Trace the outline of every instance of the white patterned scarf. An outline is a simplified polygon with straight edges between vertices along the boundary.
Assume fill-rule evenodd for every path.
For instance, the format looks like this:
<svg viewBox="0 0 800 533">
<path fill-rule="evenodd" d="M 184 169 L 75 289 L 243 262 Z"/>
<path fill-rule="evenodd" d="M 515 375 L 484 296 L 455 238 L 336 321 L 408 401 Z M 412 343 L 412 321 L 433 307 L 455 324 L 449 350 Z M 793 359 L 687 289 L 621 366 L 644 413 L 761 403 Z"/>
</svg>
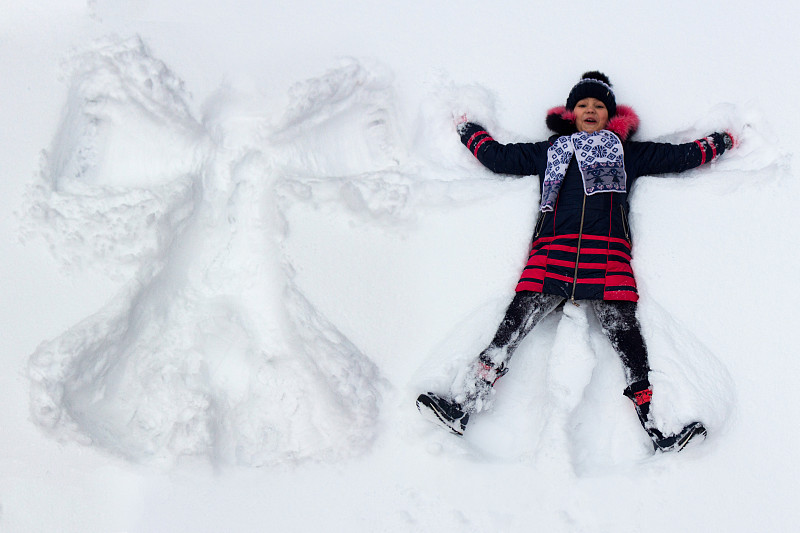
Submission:
<svg viewBox="0 0 800 533">
<path fill-rule="evenodd" d="M 622 143 L 615 134 L 607 130 L 601 130 L 593 133 L 578 132 L 571 135 L 559 137 L 548 150 L 546 167 L 540 207 L 541 211 L 553 211 L 561 185 L 572 157 L 576 157 L 583 180 L 585 194 L 590 195 L 606 192 L 626 192 L 626 178 Z"/>
</svg>

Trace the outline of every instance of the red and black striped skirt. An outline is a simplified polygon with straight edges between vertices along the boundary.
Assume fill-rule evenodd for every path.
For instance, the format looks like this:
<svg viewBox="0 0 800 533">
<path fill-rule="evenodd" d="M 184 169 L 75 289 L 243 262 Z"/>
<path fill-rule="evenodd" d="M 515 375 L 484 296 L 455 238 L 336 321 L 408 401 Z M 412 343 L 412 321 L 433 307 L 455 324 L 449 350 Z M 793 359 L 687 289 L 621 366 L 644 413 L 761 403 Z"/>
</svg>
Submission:
<svg viewBox="0 0 800 533">
<path fill-rule="evenodd" d="M 638 301 L 638 294 L 631 264 L 631 245 L 626 239 L 585 234 L 579 238 L 578 234 L 541 237 L 533 242 L 529 258 L 515 291 L 529 291 L 560 295 L 578 300 L 592 299 Z"/>
</svg>

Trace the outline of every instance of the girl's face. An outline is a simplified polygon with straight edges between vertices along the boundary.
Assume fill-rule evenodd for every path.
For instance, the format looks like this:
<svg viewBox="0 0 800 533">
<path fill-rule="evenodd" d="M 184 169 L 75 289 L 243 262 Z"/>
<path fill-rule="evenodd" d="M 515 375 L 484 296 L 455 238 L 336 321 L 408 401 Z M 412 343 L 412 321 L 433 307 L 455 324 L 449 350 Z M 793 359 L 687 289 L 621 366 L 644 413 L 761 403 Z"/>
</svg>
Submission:
<svg viewBox="0 0 800 533">
<path fill-rule="evenodd" d="M 602 101 L 592 97 L 588 97 L 581 100 L 576 103 L 574 110 L 576 117 L 576 126 L 579 131 L 591 133 L 604 129 L 608 122 L 608 110 Z"/>
</svg>

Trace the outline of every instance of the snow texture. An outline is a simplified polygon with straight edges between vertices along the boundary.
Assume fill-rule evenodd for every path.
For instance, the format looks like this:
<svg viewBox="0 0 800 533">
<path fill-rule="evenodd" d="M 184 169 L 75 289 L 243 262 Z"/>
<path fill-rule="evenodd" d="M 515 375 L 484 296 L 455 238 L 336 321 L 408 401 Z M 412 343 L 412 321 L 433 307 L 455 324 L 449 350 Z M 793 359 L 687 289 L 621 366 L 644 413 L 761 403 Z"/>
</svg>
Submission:
<svg viewBox="0 0 800 533">
<path fill-rule="evenodd" d="M 103 41 L 79 57 L 71 83 L 67 112 L 44 164 L 41 197 L 31 209 L 45 228 L 57 217 L 59 235 L 89 237 L 95 244 L 94 255 L 111 263 L 136 264 L 135 273 L 109 305 L 54 340 L 42 344 L 30 360 L 34 420 L 62 437 L 70 436 L 137 460 L 167 461 L 183 455 L 200 455 L 216 461 L 257 466 L 313 458 L 335 459 L 364 451 L 374 437 L 381 382 L 376 366 L 314 309 L 293 281 L 292 270 L 281 249 L 287 228 L 279 208 L 279 190 L 292 172 L 279 162 L 282 156 L 254 145 L 226 142 L 224 114 L 208 125 L 214 136 L 189 115 L 181 85 L 162 63 L 152 58 L 140 39 Z M 286 123 L 299 130 L 329 118 L 318 115 L 351 96 L 363 84 L 363 70 L 354 66 L 333 72 L 315 84 L 299 87 Z M 117 172 L 118 151 L 145 165 L 122 165 L 124 173 Z M 115 235 L 127 236 L 124 251 L 96 241 L 115 242 Z M 328 172 L 324 161 L 314 160 L 314 170 Z M 85 241 L 73 253 L 85 256 Z"/>
<path fill-rule="evenodd" d="M 722 6 L 683 2 L 659 9 L 623 3 L 606 7 L 621 29 L 604 37 L 615 54 L 587 59 L 584 39 L 565 40 L 562 26 L 540 21 L 574 19 L 594 4 L 539 6 L 518 2 L 487 12 L 479 2 L 459 7 L 353 1 L 346 9 L 313 0 L 285 4 L 92 1 L 9 7 L 0 40 L 4 177 L 2 337 L 0 531 L 640 531 L 790 531 L 800 520 L 795 501 L 800 475 L 793 404 L 783 399 L 800 374 L 796 326 L 798 239 L 792 230 L 800 181 L 785 106 L 797 74 L 764 68 L 764 55 L 789 65 L 799 44 L 791 21 L 800 7 L 773 8 L 740 1 Z M 630 192 L 640 316 L 652 361 L 653 415 L 666 432 L 702 419 L 709 439 L 678 454 L 654 454 L 627 398 L 622 367 L 589 305 L 566 305 L 542 320 L 520 346 L 493 394 L 491 408 L 474 416 L 463 439 L 427 424 L 413 406 L 419 391 L 449 391 L 493 336 L 524 264 L 539 197 L 538 179 L 497 176 L 483 168 L 458 141 L 453 122 L 463 115 L 485 125 L 502 143 L 543 139 L 545 111 L 561 103 L 581 72 L 598 68 L 611 76 L 620 103 L 633 105 L 643 122 L 637 138 L 678 143 L 728 129 L 739 143 L 720 160 L 680 176 L 642 177 Z M 565 45 L 558 55 L 543 57 L 556 41 Z"/>
</svg>

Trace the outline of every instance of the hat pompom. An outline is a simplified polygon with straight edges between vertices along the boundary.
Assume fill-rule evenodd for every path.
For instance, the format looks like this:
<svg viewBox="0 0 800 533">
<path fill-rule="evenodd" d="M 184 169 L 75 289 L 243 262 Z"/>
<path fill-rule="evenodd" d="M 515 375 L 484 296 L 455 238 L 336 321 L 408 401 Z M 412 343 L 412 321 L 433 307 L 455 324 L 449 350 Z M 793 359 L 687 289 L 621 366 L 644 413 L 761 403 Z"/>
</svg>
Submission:
<svg viewBox="0 0 800 533">
<path fill-rule="evenodd" d="M 598 71 L 590 71 L 584 73 L 581 77 L 581 79 L 592 79 L 600 81 L 604 83 L 609 86 L 613 86 L 612 85 L 608 77 L 604 74 Z"/>
</svg>

